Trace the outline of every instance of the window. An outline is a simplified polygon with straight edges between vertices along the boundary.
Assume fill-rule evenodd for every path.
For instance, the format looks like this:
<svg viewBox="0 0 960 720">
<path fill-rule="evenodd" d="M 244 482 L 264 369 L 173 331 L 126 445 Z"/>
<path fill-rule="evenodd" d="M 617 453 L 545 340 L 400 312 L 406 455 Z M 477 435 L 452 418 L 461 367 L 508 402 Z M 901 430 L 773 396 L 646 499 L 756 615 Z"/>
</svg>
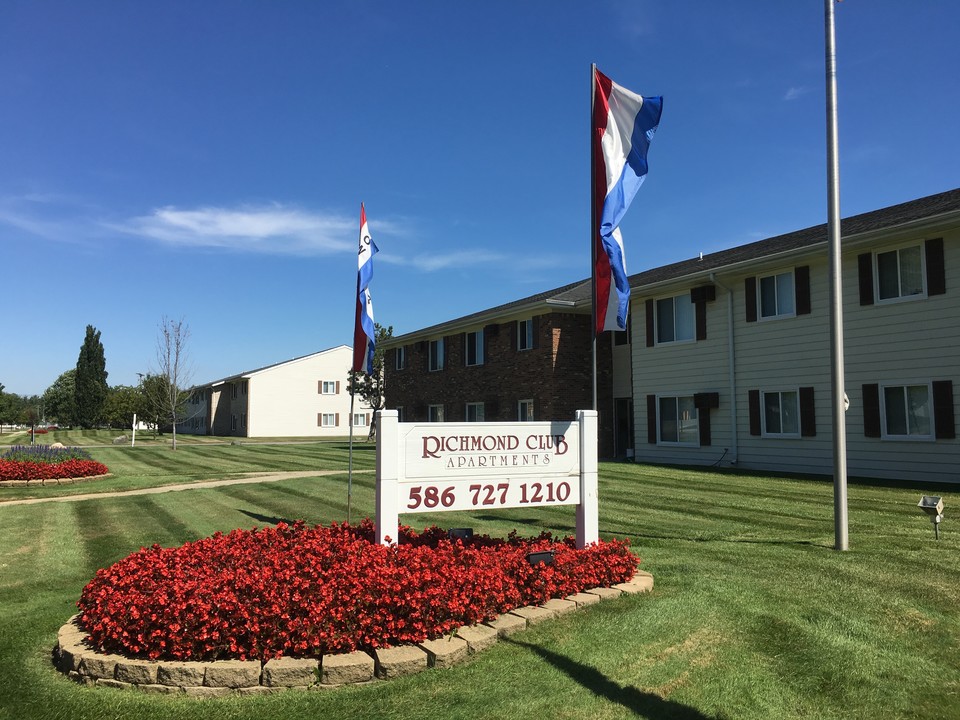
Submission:
<svg viewBox="0 0 960 720">
<path fill-rule="evenodd" d="M 321 381 L 321 386 L 320 390 L 321 394 L 328 395 L 333 395 L 338 394 L 339 388 L 339 381 Z"/>
<path fill-rule="evenodd" d="M 484 361 L 484 332 L 481 330 L 466 333 L 466 355 L 465 364 L 469 366 L 483 365 Z"/>
<path fill-rule="evenodd" d="M 875 254 L 876 270 L 876 290 L 879 301 L 895 300 L 912 296 L 921 296 L 925 294 L 924 279 L 923 254 L 919 245 Z"/>
<path fill-rule="evenodd" d="M 531 399 L 527 399 L 518 401 L 518 420 L 522 422 L 535 421 L 534 410 L 534 401 Z"/>
<path fill-rule="evenodd" d="M 232 414 L 231 419 L 231 431 L 236 431 L 237 429 L 237 416 Z"/>
<path fill-rule="evenodd" d="M 763 418 L 762 435 L 768 436 L 795 437 L 800 437 L 800 422 L 799 399 L 797 391 L 775 391 L 762 393 Z"/>
<path fill-rule="evenodd" d="M 232 383 L 234 384 L 231 384 L 231 398 L 233 399 L 237 399 L 238 397 L 238 386 L 236 383 Z"/>
<path fill-rule="evenodd" d="M 918 384 L 916 385 L 897 385 L 883 386 L 881 396 L 882 403 L 883 435 L 892 438 L 900 437 L 918 439 L 933 438 L 931 418 L 931 390 L 929 384 Z"/>
<path fill-rule="evenodd" d="M 397 347 L 395 350 L 395 370 L 403 370 L 406 366 L 406 356 L 404 347 Z"/>
<path fill-rule="evenodd" d="M 363 413 L 354 413 L 353 418 L 353 427 L 366 427 L 368 423 L 367 420 L 367 414 Z"/>
<path fill-rule="evenodd" d="M 245 396 L 247 395 L 247 387 L 248 383 L 245 381 L 241 383 L 241 394 Z"/>
<path fill-rule="evenodd" d="M 441 423 L 444 422 L 444 406 L 440 404 L 438 405 L 430 405 L 428 408 L 428 421 Z"/>
<path fill-rule="evenodd" d="M 659 396 L 657 405 L 658 415 L 658 439 L 661 444 L 697 445 L 699 441 L 699 430 L 698 413 L 693 396 Z"/>
<path fill-rule="evenodd" d="M 632 329 L 632 315 L 627 315 L 626 330 L 620 330 L 614 331 L 613 336 L 615 346 L 623 346 L 631 343 Z"/>
<path fill-rule="evenodd" d="M 429 341 L 429 371 L 435 371 L 442 370 L 444 366 L 444 340 L 442 339 Z"/>
<path fill-rule="evenodd" d="M 761 319 L 780 317 L 791 317 L 796 315 L 794 280 L 794 273 L 791 271 L 759 278 L 759 297 L 760 315 Z"/>
<path fill-rule="evenodd" d="M 656 332 L 657 344 L 685 341 L 690 341 L 694 339 L 695 324 L 694 307 L 689 294 L 685 294 L 669 298 L 656 300 Z"/>
<path fill-rule="evenodd" d="M 517 328 L 518 332 L 517 341 L 517 349 L 522 351 L 534 348 L 534 324 L 532 319 L 518 321 Z"/>
<path fill-rule="evenodd" d="M 338 423 L 337 413 L 321 413 L 320 416 L 320 426 L 325 428 L 336 427 Z"/>
<path fill-rule="evenodd" d="M 472 403 L 467 403 L 466 406 L 465 416 L 467 422 L 484 422 L 484 403 L 480 402 L 476 402 Z"/>
</svg>

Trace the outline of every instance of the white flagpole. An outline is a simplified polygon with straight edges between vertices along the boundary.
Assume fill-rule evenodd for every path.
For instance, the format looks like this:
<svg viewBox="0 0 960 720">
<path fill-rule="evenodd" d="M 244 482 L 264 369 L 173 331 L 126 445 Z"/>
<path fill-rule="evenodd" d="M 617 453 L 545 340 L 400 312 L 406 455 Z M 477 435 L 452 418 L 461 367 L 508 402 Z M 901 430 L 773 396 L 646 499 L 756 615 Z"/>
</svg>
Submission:
<svg viewBox="0 0 960 720">
<path fill-rule="evenodd" d="M 841 273 L 839 188 L 838 127 L 834 0 L 825 0 L 826 88 L 827 99 L 828 203 L 828 237 L 830 264 L 831 385 L 833 444 L 835 546 L 835 550 L 848 551 L 847 479 L 845 416 L 843 317 Z"/>
</svg>

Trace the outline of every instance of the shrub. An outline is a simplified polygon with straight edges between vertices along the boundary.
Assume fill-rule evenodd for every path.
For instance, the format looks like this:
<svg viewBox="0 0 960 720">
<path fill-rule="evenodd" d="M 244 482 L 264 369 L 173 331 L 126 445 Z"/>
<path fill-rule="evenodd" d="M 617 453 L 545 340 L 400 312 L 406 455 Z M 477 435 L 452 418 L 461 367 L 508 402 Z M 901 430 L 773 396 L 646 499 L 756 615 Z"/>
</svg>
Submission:
<svg viewBox="0 0 960 720">
<path fill-rule="evenodd" d="M 625 541 L 600 542 L 578 551 L 571 537 L 556 542 L 548 533 L 531 539 L 476 537 L 467 541 L 449 540 L 445 531 L 432 526 L 419 535 L 407 527 L 401 528 L 399 544 L 391 547 L 375 544 L 373 524 L 368 519 L 356 527 L 340 524 L 309 529 L 301 522 L 264 529 L 236 530 L 173 548 L 146 547 L 98 573 L 83 590 L 78 604 L 82 623 L 95 646 L 104 651 L 154 659 L 207 660 L 230 658 L 266 660 L 278 656 L 308 657 L 382 647 L 439 637 L 462 625 L 481 622 L 516 607 L 631 579 L 638 561 Z M 529 552 L 553 550 L 554 564 L 533 566 L 526 560 Z"/>
<path fill-rule="evenodd" d="M 15 445 L 0 456 L 1 459 L 52 464 L 60 463 L 70 459 L 83 460 L 92 460 L 91 456 L 87 451 L 77 447 L 54 447 L 47 445 Z"/>
</svg>

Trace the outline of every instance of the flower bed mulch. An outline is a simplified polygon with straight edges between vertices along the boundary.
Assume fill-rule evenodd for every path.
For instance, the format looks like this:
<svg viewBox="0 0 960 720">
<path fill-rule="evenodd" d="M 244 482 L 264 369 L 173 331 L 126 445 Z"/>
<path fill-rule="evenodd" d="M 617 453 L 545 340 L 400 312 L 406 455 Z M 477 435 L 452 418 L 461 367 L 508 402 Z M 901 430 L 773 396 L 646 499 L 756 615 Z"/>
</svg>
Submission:
<svg viewBox="0 0 960 720">
<path fill-rule="evenodd" d="M 80 594 L 80 624 L 89 634 L 89 641 L 101 651 L 149 659 L 200 660 L 310 657 L 387 647 L 437 638 L 459 627 L 487 621 L 506 611 L 595 588 L 626 582 L 633 577 L 639 563 L 626 540 L 602 541 L 578 550 L 572 538 L 556 540 L 548 533 L 524 540 L 513 533 L 503 540 L 483 536 L 451 540 L 446 530 L 429 526 L 421 534 L 402 526 L 398 545 L 387 547 L 374 542 L 374 525 L 368 519 L 355 526 L 335 523 L 329 527 L 279 524 L 276 528 L 231 531 L 173 548 L 146 547 L 98 573 Z M 531 564 L 529 554 L 550 551 L 553 563 Z"/>
</svg>

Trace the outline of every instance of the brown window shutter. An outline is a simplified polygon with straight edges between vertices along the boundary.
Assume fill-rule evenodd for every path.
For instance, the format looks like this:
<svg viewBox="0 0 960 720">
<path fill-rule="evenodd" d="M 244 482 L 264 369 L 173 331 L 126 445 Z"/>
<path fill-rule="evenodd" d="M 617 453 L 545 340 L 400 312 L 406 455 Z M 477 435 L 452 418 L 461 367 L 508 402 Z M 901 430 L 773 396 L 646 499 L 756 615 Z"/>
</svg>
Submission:
<svg viewBox="0 0 960 720">
<path fill-rule="evenodd" d="M 757 322 L 757 282 L 756 277 L 749 277 L 744 280 L 745 298 L 746 322 Z"/>
<path fill-rule="evenodd" d="M 462 364 L 465 366 L 467 365 L 467 332 L 460 333 L 460 348 Z"/>
<path fill-rule="evenodd" d="M 697 341 L 702 341 L 707 339 L 706 302 L 702 301 L 695 304 L 695 336 Z"/>
<path fill-rule="evenodd" d="M 322 380 L 318 380 L 318 384 L 317 389 L 318 394 L 322 394 Z"/>
<path fill-rule="evenodd" d="M 499 401 L 496 399 L 491 399 L 484 402 L 484 413 L 486 421 L 491 421 L 499 418 Z"/>
<path fill-rule="evenodd" d="M 698 418 L 699 442 L 700 446 L 711 446 L 711 441 L 710 413 L 708 408 L 698 408 Z"/>
<path fill-rule="evenodd" d="M 657 402 L 656 395 L 647 394 L 647 414 L 648 444 L 657 444 L 658 433 L 657 430 Z"/>
<path fill-rule="evenodd" d="M 800 433 L 802 437 L 812 437 L 816 436 L 816 423 L 815 412 L 814 387 L 799 387 L 799 394 L 800 424 Z"/>
<path fill-rule="evenodd" d="M 317 416 L 317 426 L 320 427 L 322 426 L 322 413 L 318 413 Z"/>
<path fill-rule="evenodd" d="M 859 284 L 860 306 L 874 305 L 873 266 L 872 253 L 863 253 L 858 256 L 858 274 Z"/>
<path fill-rule="evenodd" d="M 863 414 L 864 430 L 864 436 L 867 437 L 877 438 L 881 437 L 880 398 L 878 384 L 862 384 L 862 391 Z"/>
<path fill-rule="evenodd" d="M 510 344 L 511 350 L 516 351 L 518 350 L 518 321 L 512 321 L 508 323 L 508 327 L 510 338 Z"/>
<path fill-rule="evenodd" d="M 943 238 L 937 238 L 925 241 L 925 253 L 927 280 L 927 296 L 945 294 L 946 290 L 944 253 Z"/>
<path fill-rule="evenodd" d="M 654 324 L 654 302 L 651 298 L 645 301 L 646 331 L 646 347 L 652 347 L 655 345 Z"/>
<path fill-rule="evenodd" d="M 392 370 L 396 368 L 396 349 L 389 349 L 384 351 L 384 367 Z"/>
<path fill-rule="evenodd" d="M 748 391 L 749 418 L 750 434 L 756 436 L 761 435 L 760 396 L 760 392 L 757 388 Z"/>
<path fill-rule="evenodd" d="M 338 427 L 339 427 L 339 419 L 340 415 L 341 414 L 337 413 L 335 415 L 335 426 Z"/>
<path fill-rule="evenodd" d="M 936 439 L 956 439 L 953 396 L 952 389 L 952 381 L 948 380 L 932 382 L 933 396 L 933 404 Z"/>
<path fill-rule="evenodd" d="M 335 394 L 339 394 L 340 392 L 340 382 L 339 380 L 335 382 Z"/>
<path fill-rule="evenodd" d="M 795 289 L 795 306 L 797 315 L 811 314 L 810 270 L 808 266 L 795 267 L 794 273 Z"/>
<path fill-rule="evenodd" d="M 370 424 L 370 413 L 365 413 L 364 415 L 365 421 L 365 423 L 368 427 Z"/>
<path fill-rule="evenodd" d="M 532 317 L 532 348 L 536 349 L 540 347 L 540 340 L 539 336 L 540 324 L 540 320 L 539 316 Z M 535 417 L 539 417 L 536 414 Z"/>
</svg>

